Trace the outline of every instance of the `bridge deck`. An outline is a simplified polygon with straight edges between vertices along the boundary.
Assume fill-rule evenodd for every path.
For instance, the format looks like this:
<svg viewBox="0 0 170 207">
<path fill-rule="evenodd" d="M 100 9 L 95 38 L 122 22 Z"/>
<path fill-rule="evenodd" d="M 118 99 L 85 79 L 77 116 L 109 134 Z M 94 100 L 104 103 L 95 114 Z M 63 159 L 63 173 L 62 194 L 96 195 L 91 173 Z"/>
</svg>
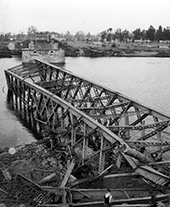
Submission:
<svg viewBox="0 0 170 207">
<path fill-rule="evenodd" d="M 115 163 L 120 168 L 122 160 L 127 161 L 136 172 L 150 181 L 162 186 L 168 185 L 170 177 L 154 169 L 154 163 L 159 164 L 158 162 L 164 160 L 170 148 L 169 145 L 170 130 L 169 125 L 170 117 L 154 109 L 148 107 L 118 92 L 113 91 L 105 87 L 76 75 L 69 71 L 60 68 L 37 59 L 35 64 L 29 65 L 21 65 L 5 70 L 5 73 L 9 91 L 8 99 L 14 109 L 20 112 L 24 118 L 37 133 L 46 134 L 46 136 L 53 134 L 56 142 L 65 146 L 70 157 L 70 167 L 65 166 L 67 172 L 60 186 L 65 186 L 71 173 L 74 168 L 75 164 L 79 166 L 95 162 L 92 169 L 97 175 L 101 174 L 114 164 L 107 159 L 108 153 L 112 153 L 114 157 L 118 157 Z M 76 159 L 72 156 L 76 153 Z M 147 164 L 153 163 L 152 167 Z"/>
</svg>

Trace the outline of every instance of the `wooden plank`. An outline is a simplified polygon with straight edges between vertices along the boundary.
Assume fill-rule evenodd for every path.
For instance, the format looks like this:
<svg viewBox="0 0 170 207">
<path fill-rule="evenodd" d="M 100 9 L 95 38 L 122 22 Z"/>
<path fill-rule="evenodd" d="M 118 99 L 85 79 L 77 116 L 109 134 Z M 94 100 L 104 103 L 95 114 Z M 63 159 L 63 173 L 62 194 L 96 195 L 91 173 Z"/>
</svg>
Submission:
<svg viewBox="0 0 170 207">
<path fill-rule="evenodd" d="M 68 168 L 63 180 L 60 186 L 61 187 L 67 186 L 66 185 L 68 180 L 70 175 L 71 175 L 71 173 L 75 165 L 75 163 L 74 158 L 70 164 L 69 166 L 68 164 Z"/>
<path fill-rule="evenodd" d="M 168 183 L 170 182 L 170 177 L 166 175 L 155 170 L 149 166 L 141 166 L 137 168 L 135 172 L 139 173 L 140 175 L 149 180 L 152 182 L 153 182 L 161 186 L 163 186 Z"/>
<path fill-rule="evenodd" d="M 112 174 L 104 176 L 104 179 L 111 178 L 121 177 L 130 176 L 131 177 L 132 176 L 136 176 L 140 174 L 136 172 L 132 172 L 134 173 L 126 173 L 116 174 Z"/>
<path fill-rule="evenodd" d="M 46 182 L 49 181 L 56 176 L 56 173 L 55 172 L 45 177 L 39 181 L 38 180 L 38 184 L 41 184 Z"/>
</svg>

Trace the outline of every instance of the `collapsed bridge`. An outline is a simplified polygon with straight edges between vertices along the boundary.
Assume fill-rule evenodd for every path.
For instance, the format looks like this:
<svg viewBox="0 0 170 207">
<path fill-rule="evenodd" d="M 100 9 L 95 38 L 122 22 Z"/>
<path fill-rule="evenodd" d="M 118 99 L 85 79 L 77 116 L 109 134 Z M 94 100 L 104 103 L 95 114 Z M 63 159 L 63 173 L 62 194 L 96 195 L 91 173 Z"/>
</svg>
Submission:
<svg viewBox="0 0 170 207">
<path fill-rule="evenodd" d="M 36 59 L 34 63 L 27 65 L 21 64 L 5 71 L 8 88 L 8 101 L 14 109 L 20 113 L 25 122 L 44 139 L 49 138 L 51 141 L 51 146 L 58 154 L 57 147 L 60 144 L 65 150 L 65 155 L 67 158 L 67 162 L 63 163 L 65 171 L 63 176 L 60 180 L 59 186 L 63 187 L 68 185 L 69 178 L 73 171 L 85 165 L 90 168 L 94 177 L 99 177 L 114 165 L 121 169 L 122 163 L 127 162 L 134 172 L 138 174 L 149 182 L 163 187 L 169 185 L 170 179 L 168 174 L 157 168 L 169 163 L 166 159 L 166 155 L 170 149 L 170 129 L 169 125 L 170 121 L 170 117 L 164 114 L 135 101 L 124 95 L 76 75 L 71 72 L 40 60 Z M 108 160 L 108 154 L 113 158 Z M 69 185 L 74 187 L 74 182 Z"/>
</svg>

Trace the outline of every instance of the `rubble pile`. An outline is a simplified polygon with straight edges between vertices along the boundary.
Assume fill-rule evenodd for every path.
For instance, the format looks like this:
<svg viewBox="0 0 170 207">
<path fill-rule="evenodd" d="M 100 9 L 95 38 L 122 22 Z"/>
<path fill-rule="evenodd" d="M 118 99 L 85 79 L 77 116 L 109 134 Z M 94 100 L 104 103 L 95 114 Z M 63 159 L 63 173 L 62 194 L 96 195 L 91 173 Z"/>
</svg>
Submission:
<svg viewBox="0 0 170 207">
<path fill-rule="evenodd" d="M 1 185 L 0 190 L 0 203 L 2 203 L 6 206 L 19 206 L 20 203 L 26 206 L 34 206 L 33 201 L 41 194 L 45 194 L 43 195 L 49 194 L 40 187 L 44 184 L 46 185 L 59 186 L 63 178 L 65 172 L 64 165 L 62 162 L 61 155 L 63 153 L 58 154 L 56 153 L 46 146 L 46 143 L 35 142 L 30 144 L 22 145 L 15 148 L 5 148 L 3 151 L 1 148 L 0 161 L 0 167 L 1 171 L 0 182 Z M 36 206 L 38 204 L 35 202 Z"/>
<path fill-rule="evenodd" d="M 79 187 L 88 188 L 90 182 L 90 187 L 97 188 L 105 187 L 102 179 L 101 181 L 96 180 L 100 177 L 95 177 L 94 173 L 91 166 L 95 167 L 95 160 L 88 165 L 81 166 L 79 167 L 74 165 L 74 162 L 71 162 L 68 146 L 64 148 L 61 143 L 57 143 L 57 147 L 49 138 L 45 139 L 29 144 L 21 145 L 14 148 L 6 148 L 0 150 L 0 185 L 1 183 L 0 192 L 0 204 L 4 204 L 6 207 L 11 206 L 19 207 L 22 203 L 25 207 L 33 206 L 37 206 L 39 202 L 42 202 L 42 200 L 54 202 L 50 200 L 55 200 L 56 203 L 60 198 L 53 193 L 47 190 L 44 186 L 53 188 L 62 186 L 65 186 L 65 178 L 66 177 L 71 165 L 73 170 L 66 180 L 67 184 L 66 186 L 70 188 L 74 187 L 79 184 Z M 106 183 L 108 186 L 112 183 Z M 102 182 L 102 186 L 98 184 Z M 115 180 L 113 184 L 116 184 Z"/>
</svg>

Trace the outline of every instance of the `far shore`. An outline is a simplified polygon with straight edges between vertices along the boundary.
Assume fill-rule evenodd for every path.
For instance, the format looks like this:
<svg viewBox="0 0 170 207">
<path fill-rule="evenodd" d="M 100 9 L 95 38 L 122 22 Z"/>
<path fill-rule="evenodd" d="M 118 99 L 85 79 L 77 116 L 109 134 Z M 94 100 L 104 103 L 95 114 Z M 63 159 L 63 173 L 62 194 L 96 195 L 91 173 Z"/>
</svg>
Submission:
<svg viewBox="0 0 170 207">
<path fill-rule="evenodd" d="M 62 42 L 58 44 L 66 51 L 66 56 L 75 56 L 96 57 L 170 57 L 170 43 L 160 43 L 156 42 L 146 43 L 132 43 L 134 42 L 126 43 L 107 43 L 107 44 L 99 42 L 88 42 L 88 43 L 84 41 L 70 42 L 66 41 L 68 42 Z"/>
<path fill-rule="evenodd" d="M 67 56 L 74 57 L 80 56 L 87 57 L 166 57 L 170 58 L 170 43 L 168 42 L 161 43 L 157 42 L 149 42 L 151 43 L 144 42 L 146 43 L 139 42 L 113 43 L 92 42 L 82 41 L 61 41 L 57 43 L 60 45 L 58 46 L 65 50 L 66 58 Z M 7 47 L 9 43 L 3 44 L 5 43 L 0 43 L 0 58 L 4 58 L 6 57 L 8 58 L 13 56 L 11 55 L 21 55 L 21 49 L 16 49 L 12 51 L 10 51 Z"/>
</svg>

